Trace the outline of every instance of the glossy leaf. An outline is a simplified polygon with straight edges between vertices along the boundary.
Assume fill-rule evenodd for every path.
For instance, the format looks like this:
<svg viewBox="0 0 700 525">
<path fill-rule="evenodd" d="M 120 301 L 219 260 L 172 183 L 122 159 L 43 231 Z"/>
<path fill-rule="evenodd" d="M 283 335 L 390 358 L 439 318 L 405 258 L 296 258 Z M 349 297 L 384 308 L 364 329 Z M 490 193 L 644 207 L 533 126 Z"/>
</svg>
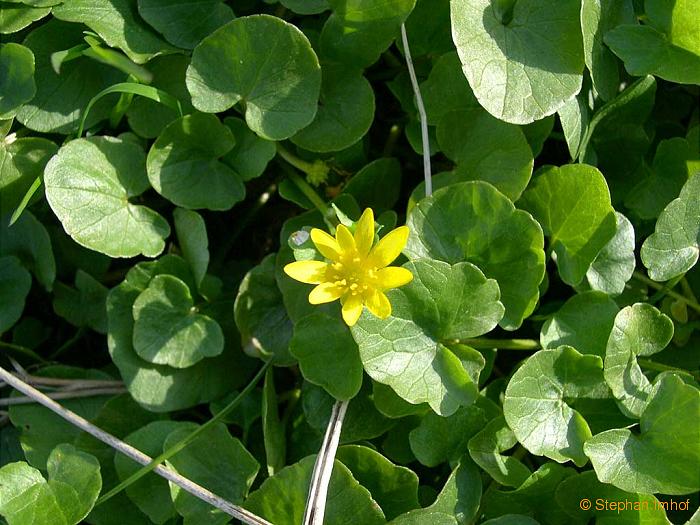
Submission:
<svg viewBox="0 0 700 525">
<path fill-rule="evenodd" d="M 208 240 L 205 221 L 199 214 L 193 211 L 177 208 L 174 213 L 175 228 L 180 246 L 184 257 L 190 265 L 195 281 L 199 288 L 206 274 L 210 259 L 208 245 Z"/>
<path fill-rule="evenodd" d="M 265 171 L 269 161 L 275 157 L 276 153 L 275 143 L 260 137 L 250 130 L 243 120 L 233 117 L 226 117 L 223 122 L 231 131 L 235 139 L 235 147 L 222 157 L 222 161 L 229 166 L 245 181 L 258 177 Z"/>
<path fill-rule="evenodd" d="M 36 93 L 36 85 L 34 79 L 34 56 L 30 48 L 14 43 L 7 43 L 0 46 L 0 118 L 6 119 L 14 116 L 18 107 L 32 99 Z"/>
<path fill-rule="evenodd" d="M 44 225 L 30 212 L 25 212 L 12 226 L 0 225 L 0 255 L 13 255 L 22 261 L 23 265 L 32 272 L 37 280 L 47 291 L 51 291 L 56 275 L 56 264 L 50 237 Z"/>
</svg>

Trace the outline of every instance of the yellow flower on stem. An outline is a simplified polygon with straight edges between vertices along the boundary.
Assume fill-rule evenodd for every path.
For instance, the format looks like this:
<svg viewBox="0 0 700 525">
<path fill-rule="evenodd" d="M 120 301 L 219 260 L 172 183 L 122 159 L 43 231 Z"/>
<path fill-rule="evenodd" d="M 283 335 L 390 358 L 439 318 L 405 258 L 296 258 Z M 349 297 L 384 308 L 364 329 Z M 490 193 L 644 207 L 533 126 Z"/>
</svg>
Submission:
<svg viewBox="0 0 700 525">
<path fill-rule="evenodd" d="M 309 303 L 320 304 L 340 299 L 342 306 L 342 316 L 347 325 L 354 326 L 361 314 L 365 305 L 373 315 L 383 319 L 391 315 L 391 305 L 384 291 L 404 285 L 411 281 L 413 276 L 409 269 L 387 266 L 396 259 L 407 242 L 409 230 L 405 225 L 391 231 L 373 247 L 375 232 L 373 211 L 367 208 L 357 223 L 354 235 L 343 225 L 337 226 L 335 238 L 320 229 L 312 229 L 310 233 L 313 242 L 318 250 L 329 262 L 315 261 L 300 261 L 287 264 L 284 268 L 285 273 L 294 279 L 304 283 L 317 285 L 309 295 Z"/>
</svg>

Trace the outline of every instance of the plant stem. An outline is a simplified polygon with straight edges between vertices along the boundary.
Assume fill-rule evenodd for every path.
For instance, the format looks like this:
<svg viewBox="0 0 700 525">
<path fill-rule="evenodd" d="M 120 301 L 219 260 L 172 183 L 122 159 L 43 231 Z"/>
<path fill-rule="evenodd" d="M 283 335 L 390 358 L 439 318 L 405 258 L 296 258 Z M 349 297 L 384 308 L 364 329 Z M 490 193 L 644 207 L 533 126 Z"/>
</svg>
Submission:
<svg viewBox="0 0 700 525">
<path fill-rule="evenodd" d="M 460 339 L 444 341 L 449 344 L 462 344 L 477 349 L 491 349 L 495 348 L 503 350 L 523 350 L 528 351 L 541 349 L 541 345 L 538 341 L 531 339 L 502 339 L 480 338 L 471 338 L 469 339 Z"/>
<path fill-rule="evenodd" d="M 52 392 L 44 394 L 47 397 L 54 400 L 65 399 L 70 399 L 90 397 L 105 395 L 123 394 L 127 391 L 125 387 L 113 387 L 109 388 L 100 388 Z M 41 402 L 34 398 L 29 396 L 17 396 L 19 397 L 4 398 L 0 399 L 0 406 L 8 406 L 15 405 L 36 403 Z"/>
<path fill-rule="evenodd" d="M 663 372 L 667 371 L 684 373 L 693 376 L 696 380 L 700 380 L 700 373 L 694 372 L 660 363 L 647 359 L 639 359 L 638 357 L 637 362 L 640 367 L 650 370 L 659 372 Z"/>
<path fill-rule="evenodd" d="M 0 348 L 5 348 L 31 358 L 35 360 L 43 363 L 47 362 L 46 360 L 31 349 L 23 346 L 5 342 L 0 341 Z"/>
<path fill-rule="evenodd" d="M 313 164 L 298 157 L 292 153 L 283 146 L 278 142 L 277 145 L 277 151 L 280 156 L 287 162 L 304 173 L 308 173 L 313 170 Z"/>
<path fill-rule="evenodd" d="M 700 304 L 694 300 L 690 299 L 679 293 L 672 290 L 666 290 L 666 294 L 678 300 L 683 302 L 696 311 L 700 313 Z M 657 290 L 663 290 L 666 286 L 655 281 L 654 281 L 640 272 L 635 271 L 632 277 Z"/>
<path fill-rule="evenodd" d="M 151 458 L 137 449 L 97 427 L 85 419 L 71 411 L 66 409 L 42 393 L 18 378 L 0 366 L 0 379 L 24 394 L 32 398 L 72 424 L 113 448 L 141 464 L 150 464 Z M 171 469 L 160 465 L 153 468 L 154 472 L 193 495 L 248 525 L 271 525 L 270 523 L 247 510 L 241 507 L 234 505 L 179 474 Z"/>
<path fill-rule="evenodd" d="M 160 464 L 169 459 L 183 449 L 209 428 L 220 421 L 233 410 L 261 379 L 271 362 L 267 362 L 263 366 L 243 390 L 225 407 L 208 421 L 199 427 L 187 436 L 164 452 L 160 455 L 146 463 L 142 463 L 144 466 L 98 499 L 95 504 L 96 507 L 108 500 L 150 472 L 155 471 L 160 468 Z"/>
</svg>

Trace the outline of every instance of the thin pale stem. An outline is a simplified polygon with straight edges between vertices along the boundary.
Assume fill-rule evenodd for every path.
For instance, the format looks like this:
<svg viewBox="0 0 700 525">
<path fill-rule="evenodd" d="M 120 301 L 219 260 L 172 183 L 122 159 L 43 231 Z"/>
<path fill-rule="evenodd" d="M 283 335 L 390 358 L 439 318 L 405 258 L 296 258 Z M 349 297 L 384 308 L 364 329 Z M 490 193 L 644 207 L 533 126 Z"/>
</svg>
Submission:
<svg viewBox="0 0 700 525">
<path fill-rule="evenodd" d="M 480 338 L 470 338 L 468 339 L 461 339 L 446 341 L 446 343 L 467 345 L 475 349 L 488 349 L 517 350 L 522 350 L 529 351 L 542 349 L 538 341 L 531 339 L 502 339 Z"/>
<path fill-rule="evenodd" d="M 333 407 L 321 448 L 317 456 L 312 474 L 303 521 L 303 525 L 323 525 L 328 489 L 338 446 L 343 422 L 349 402 L 345 401 L 337 401 Z"/>
<path fill-rule="evenodd" d="M 402 41 L 411 84 L 416 98 L 416 103 L 420 118 L 422 142 L 423 162 L 426 196 L 432 195 L 432 182 L 430 156 L 430 150 L 427 117 L 423 101 L 417 79 L 414 68 L 407 35 L 405 25 L 401 24 L 401 31 Z"/>
<path fill-rule="evenodd" d="M 44 394 L 0 367 L 0 379 L 27 396 L 32 398 L 72 424 L 140 464 L 149 464 L 152 460 L 149 456 L 99 428 L 75 413 L 65 408 Z M 152 470 L 156 473 L 189 493 L 248 525 L 273 525 L 242 507 L 234 505 L 165 466 L 157 466 Z"/>
<path fill-rule="evenodd" d="M 697 302 L 673 290 L 666 289 L 664 293 L 684 303 L 691 308 L 700 313 L 700 304 Z M 654 281 L 640 272 L 636 271 L 632 274 L 634 278 L 656 290 L 663 290 L 667 287 L 664 284 Z"/>
<path fill-rule="evenodd" d="M 200 426 L 187 436 L 155 458 L 151 460 L 142 468 L 137 471 L 98 499 L 95 506 L 98 506 L 111 498 L 152 471 L 156 471 L 157 467 L 175 455 L 191 443 L 199 436 L 208 429 L 225 418 L 245 397 L 255 386 L 260 380 L 270 365 L 270 361 L 263 366 L 248 384 L 231 402 L 208 421 Z"/>
</svg>

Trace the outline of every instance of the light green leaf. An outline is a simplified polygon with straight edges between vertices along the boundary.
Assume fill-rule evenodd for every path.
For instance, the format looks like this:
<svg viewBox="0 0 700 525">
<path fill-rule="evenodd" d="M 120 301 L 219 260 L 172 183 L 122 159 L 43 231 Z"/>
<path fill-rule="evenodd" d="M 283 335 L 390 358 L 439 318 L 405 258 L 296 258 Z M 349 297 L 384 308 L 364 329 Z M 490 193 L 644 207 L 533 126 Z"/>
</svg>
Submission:
<svg viewBox="0 0 700 525">
<path fill-rule="evenodd" d="M 373 0 L 327 0 L 334 11 L 324 25 L 320 38 L 321 56 L 328 61 L 337 62 L 354 67 L 365 68 L 377 61 L 381 53 L 389 47 L 398 33 L 400 26 L 406 19 L 415 5 L 415 0 L 389 0 L 378 3 Z"/>
<path fill-rule="evenodd" d="M 656 383 L 642 414 L 638 433 L 633 433 L 627 428 L 609 430 L 596 435 L 585 444 L 585 452 L 590 457 L 598 479 L 628 492 L 649 493 L 659 492 L 676 495 L 693 493 L 700 489 L 700 426 L 688 423 L 700 421 L 700 392 L 696 387 L 686 384 L 676 375 L 670 374 L 664 376 Z"/>
<path fill-rule="evenodd" d="M 201 287 L 202 281 L 206 274 L 209 263 L 208 237 L 204 220 L 197 212 L 180 208 L 176 208 L 174 212 L 175 229 L 177 234 L 178 241 L 184 258 L 190 265 L 197 287 Z"/>
<path fill-rule="evenodd" d="M 309 456 L 294 464 L 283 469 L 274 476 L 266 479 L 258 489 L 249 496 L 243 506 L 276 525 L 297 525 L 302 522 L 315 456 Z M 364 525 L 380 525 L 386 522 L 383 513 L 366 488 L 362 487 L 353 477 L 349 469 L 336 459 L 330 481 L 324 521 L 338 525 L 352 525 L 360 523 Z"/>
<path fill-rule="evenodd" d="M 698 260 L 700 249 L 700 174 L 695 174 L 684 185 L 678 198 L 669 203 L 660 215 L 655 227 L 655 232 L 645 240 L 641 250 L 641 257 L 642 261 L 649 271 L 650 277 L 657 281 L 664 281 L 669 280 L 690 270 Z"/>
<path fill-rule="evenodd" d="M 642 523 L 652 525 L 668 525 L 669 521 L 659 501 L 651 494 L 632 493 L 621 490 L 614 486 L 597 480 L 595 472 L 590 470 L 567 478 L 556 488 L 556 501 L 572 518 L 586 522 L 595 517 L 596 524 L 605 525 L 617 524 L 624 525 L 636 525 Z M 595 502 L 595 506 L 588 510 L 581 510 L 581 503 L 584 499 Z M 613 508 L 612 502 L 621 504 L 619 508 Z"/>
<path fill-rule="evenodd" d="M 278 401 L 274 383 L 274 369 L 269 367 L 265 374 L 261 406 L 261 415 L 263 430 L 263 434 L 268 475 L 272 476 L 285 466 L 286 454 L 286 444 L 285 423 L 280 419 L 278 409 Z"/>
<path fill-rule="evenodd" d="M 571 460 L 579 467 L 584 465 L 588 460 L 583 451 L 583 445 L 592 435 L 589 426 L 581 414 L 569 406 L 577 398 L 598 399 L 609 397 L 608 387 L 603 383 L 603 362 L 599 356 L 581 354 L 571 347 L 562 346 L 553 350 L 541 350 L 529 358 L 513 375 L 506 389 L 503 410 L 507 422 L 521 444 L 533 454 L 546 456 L 560 463 Z"/>
<path fill-rule="evenodd" d="M 582 0 L 580 17 L 583 37 L 584 56 L 587 67 L 590 73 L 594 88 L 603 100 L 608 101 L 615 97 L 619 90 L 620 78 L 618 62 L 616 58 L 603 42 L 604 35 L 610 30 L 623 23 L 633 23 L 635 19 L 634 7 L 632 0 Z"/>
<path fill-rule="evenodd" d="M 164 36 L 167 41 L 178 47 L 186 49 L 192 49 L 204 38 L 221 26 L 235 18 L 232 9 L 220 0 L 138 0 L 138 13 L 144 20 Z"/>
<path fill-rule="evenodd" d="M 378 411 L 388 418 L 396 419 L 403 418 L 410 415 L 424 415 L 430 410 L 427 404 L 416 405 L 409 403 L 402 398 L 390 387 L 381 383 L 376 382 L 372 382 L 372 400 Z"/>
<path fill-rule="evenodd" d="M 546 0 L 520 0 L 514 4 L 511 21 L 500 20 L 490 0 L 451 0 L 452 35 L 463 66 L 464 73 L 480 104 L 495 117 L 515 124 L 527 124 L 553 113 L 580 91 L 584 64 L 578 0 L 559 1 L 553 10 Z"/>
<path fill-rule="evenodd" d="M 270 254 L 262 260 L 260 264 L 249 271 L 241 282 L 234 306 L 234 312 L 236 324 L 241 336 L 241 341 L 244 348 L 250 347 L 254 351 L 259 352 L 266 358 L 272 358 L 275 364 L 282 366 L 288 366 L 294 364 L 295 360 L 289 351 L 289 342 L 292 335 L 292 325 L 282 301 L 282 296 L 276 282 L 274 273 L 275 265 L 275 254 Z"/>
<path fill-rule="evenodd" d="M 262 175 L 270 160 L 276 156 L 276 147 L 274 142 L 261 138 L 252 131 L 243 120 L 233 117 L 226 117 L 223 122 L 233 133 L 235 140 L 234 148 L 222 157 L 222 161 L 233 169 L 240 176 L 243 181 L 247 181 Z"/>
<path fill-rule="evenodd" d="M 280 0 L 281 4 L 295 13 L 304 15 L 320 13 L 330 8 L 328 4 L 327 0 Z"/>
<path fill-rule="evenodd" d="M 125 490 L 130 500 L 154 523 L 162 524 L 175 517 L 176 513 L 170 494 L 168 482 L 164 479 L 154 474 L 147 475 L 128 486 Z M 188 422 L 166 421 L 154 421 L 123 438 L 125 442 L 152 457 L 160 455 L 164 450 L 163 445 L 168 435 L 177 429 L 182 428 L 190 432 L 196 429 L 196 425 Z M 114 463 L 120 481 L 123 481 L 136 472 L 141 466 L 122 454 L 115 454 Z"/>
<path fill-rule="evenodd" d="M 473 93 L 462 72 L 460 59 L 456 52 L 452 51 L 441 56 L 435 63 L 427 80 L 420 84 L 420 89 L 426 111 L 428 124 L 437 125 L 444 116 L 454 111 L 466 111 L 480 107 Z M 410 46 L 413 52 L 413 39 L 411 34 Z M 422 23 L 426 22 L 425 18 Z"/>
<path fill-rule="evenodd" d="M 471 458 L 499 484 L 512 487 L 520 487 L 531 474 L 530 470 L 516 457 L 503 455 L 502 453 L 514 447 L 517 443 L 516 436 L 506 423 L 504 417 L 498 417 L 489 422 L 486 426 L 469 440 L 468 447 Z"/>
<path fill-rule="evenodd" d="M 363 370 L 356 344 L 347 327 L 339 317 L 332 317 L 322 313 L 317 313 L 301 318 L 294 326 L 294 332 L 289 345 L 289 352 L 298 359 L 301 372 L 306 380 L 323 387 L 327 392 L 337 399 L 346 401 L 357 395 L 362 384 Z"/>
<path fill-rule="evenodd" d="M 372 87 L 362 74 L 362 70 L 349 68 L 343 65 L 324 65 L 322 72 L 322 82 L 318 109 L 314 121 L 291 138 L 294 144 L 309 151 L 325 153 L 345 149 L 360 140 L 368 131 L 374 119 L 375 102 Z"/>
<path fill-rule="evenodd" d="M 590 116 L 590 110 L 586 101 L 585 90 L 584 92 L 566 102 L 558 111 L 560 121 L 569 152 L 570 157 L 573 161 L 578 158 L 581 145 L 589 126 Z M 588 1 L 596 1 L 594 0 L 585 0 Z"/>
<path fill-rule="evenodd" d="M 134 349 L 140 357 L 154 364 L 167 365 L 178 368 L 187 368 L 207 357 L 217 356 L 223 351 L 224 343 L 223 334 L 217 322 L 209 317 L 198 313 L 187 285 L 176 277 L 167 275 L 158 275 L 151 280 L 147 288 L 136 299 L 133 306 L 134 323 L 133 340 Z"/>
<path fill-rule="evenodd" d="M 102 334 L 107 334 L 106 301 L 108 290 L 105 286 L 89 274 L 78 268 L 75 279 L 75 289 L 58 282 L 54 290 L 53 307 L 56 314 L 67 320 L 72 324 L 79 327 L 87 326 Z"/>
<path fill-rule="evenodd" d="M 148 154 L 147 165 L 148 179 L 155 190 L 175 204 L 184 208 L 195 209 L 227 210 L 245 197 L 245 187 L 237 174 L 218 159 L 230 151 L 235 143 L 235 139 L 229 129 L 218 121 L 217 116 L 197 113 L 191 115 L 187 115 L 169 124 L 153 144 Z"/>
<path fill-rule="evenodd" d="M 56 265 L 50 238 L 44 225 L 26 210 L 19 219 L 11 226 L 7 227 L 6 217 L 0 225 L 0 255 L 13 255 L 22 261 L 23 265 L 33 273 L 40 284 L 48 291 L 52 290 L 56 274 Z"/>
<path fill-rule="evenodd" d="M 47 7 L 36 8 L 21 4 L 5 2 L 0 2 L 0 34 L 11 34 L 19 31 L 30 25 L 34 22 L 43 18 L 51 12 L 51 9 Z"/>
<path fill-rule="evenodd" d="M 394 464 L 375 450 L 365 446 L 357 445 L 347 445 L 339 448 L 335 457 L 350 470 L 353 476 L 361 485 L 369 490 L 373 499 L 379 504 L 387 519 L 392 519 L 398 515 L 419 507 L 417 494 L 419 478 L 411 469 Z"/>
<path fill-rule="evenodd" d="M 591 291 L 572 296 L 553 316 L 548 319 L 542 327 L 540 335 L 540 343 L 544 349 L 554 349 L 562 345 L 572 346 L 582 354 L 590 354 L 604 357 L 609 336 L 619 309 L 615 302 L 602 292 Z"/>
<path fill-rule="evenodd" d="M 503 122 L 493 117 L 488 113 L 479 108 L 467 111 L 458 111 L 447 113 L 440 119 L 437 129 L 437 137 L 441 150 L 457 164 L 455 169 L 460 181 L 479 180 L 489 182 L 510 199 L 515 202 L 527 186 L 531 176 L 534 162 L 532 151 L 521 129 L 517 126 Z"/>
<path fill-rule="evenodd" d="M 616 220 L 610 200 L 610 195 L 605 178 L 596 168 L 583 164 L 571 164 L 560 167 L 551 166 L 543 168 L 520 200 L 519 205 L 530 212 L 541 224 L 545 234 L 549 237 L 550 250 L 554 252 L 559 273 L 563 281 L 571 285 L 577 285 L 584 277 L 589 267 L 601 250 L 616 233 Z"/>
<path fill-rule="evenodd" d="M 18 107 L 32 99 L 36 93 L 36 85 L 34 79 L 34 56 L 30 48 L 14 43 L 8 43 L 0 46 L 0 119 L 7 119 L 14 116 Z"/>
<path fill-rule="evenodd" d="M 45 173 L 46 198 L 66 231 L 78 244 L 113 257 L 131 257 L 141 254 L 152 257 L 161 253 L 165 245 L 164 240 L 170 233 L 169 225 L 160 215 L 145 206 L 132 204 L 128 200 L 142 194 L 149 186 L 145 170 L 145 155 L 141 147 L 132 142 L 110 137 L 95 137 L 88 139 L 78 139 L 65 144 L 46 166 Z"/>
<path fill-rule="evenodd" d="M 0 334 L 6 331 L 10 328 L 18 321 L 21 316 L 25 306 L 25 300 L 31 288 L 32 279 L 29 273 L 20 263 L 19 259 L 13 256 L 4 256 L 0 258 Z"/>
<path fill-rule="evenodd" d="M 137 0 L 111 0 L 107 3 L 100 0 L 72 0 L 52 8 L 53 15 L 60 20 L 85 24 L 102 38 L 108 46 L 120 48 L 133 61 L 138 64 L 142 64 L 159 54 L 176 52 L 176 50 L 165 42 L 142 21 L 137 12 Z"/>
<path fill-rule="evenodd" d="M 638 303 L 621 310 L 617 315 L 608 340 L 604 364 L 604 372 L 605 380 L 619 404 L 621 411 L 629 417 L 638 418 L 642 414 L 652 388 L 650 383 L 637 363 L 636 356 L 648 356 L 658 353 L 668 345 L 673 335 L 674 327 L 672 320 L 651 305 L 644 303 Z"/>
<path fill-rule="evenodd" d="M 231 437 L 225 425 L 219 423 L 206 431 L 180 452 L 168 460 L 167 464 L 180 474 L 205 487 L 226 500 L 235 504 L 242 503 L 259 470 L 259 464 L 237 438 Z M 171 496 L 177 511 L 190 523 L 205 523 L 213 525 L 219 523 L 228 523 L 230 517 L 175 485 L 170 483 Z M 179 428 L 170 433 L 163 446 L 165 451 L 191 433 L 191 429 Z"/>
<path fill-rule="evenodd" d="M 411 258 L 430 257 L 453 263 L 466 260 L 478 266 L 486 276 L 497 280 L 505 313 L 500 323 L 503 328 L 513 330 L 519 327 L 524 319 L 534 310 L 539 295 L 538 287 L 544 275 L 543 235 L 539 224 L 527 213 L 516 209 L 510 200 L 490 185 L 482 182 L 467 182 L 450 186 L 434 192 L 433 196 L 423 199 L 411 211 L 406 222 L 411 230 L 405 252 Z M 497 244 L 491 239 L 499 239 Z"/>
<path fill-rule="evenodd" d="M 632 224 L 623 214 L 616 212 L 616 233 L 601 250 L 587 271 L 583 281 L 577 288 L 590 288 L 614 296 L 622 294 L 626 284 L 632 276 L 636 265 L 635 250 L 635 233 Z"/>
<path fill-rule="evenodd" d="M 245 117 L 249 127 L 264 139 L 279 140 L 288 138 L 312 122 L 315 116 L 321 84 L 321 73 L 317 58 L 306 37 L 294 26 L 274 17 L 265 14 L 234 19 L 204 39 L 194 50 L 187 74 L 187 85 L 196 108 L 207 113 L 223 112 L 241 101 L 245 106 Z"/>
<path fill-rule="evenodd" d="M 477 336 L 488 332 L 494 328 L 504 314 L 497 282 L 487 279 L 477 267 L 469 263 L 450 264 L 435 260 L 423 259 L 403 265 L 413 273 L 414 278 L 408 285 L 389 291 L 387 295 L 392 305 L 392 314 L 388 319 L 382 320 L 365 311 L 351 331 L 358 344 L 365 371 L 375 380 L 390 386 L 405 400 L 414 404 L 428 402 L 434 411 L 443 416 L 452 415 L 461 404 L 470 405 L 477 397 L 477 387 L 465 368 L 460 351 L 452 345 L 455 340 Z M 473 359 L 469 355 L 464 361 Z"/>
<path fill-rule="evenodd" d="M 482 522 L 482 525 L 539 525 L 538 521 L 528 516 L 520 514 L 504 514 L 504 515 Z"/>
</svg>

